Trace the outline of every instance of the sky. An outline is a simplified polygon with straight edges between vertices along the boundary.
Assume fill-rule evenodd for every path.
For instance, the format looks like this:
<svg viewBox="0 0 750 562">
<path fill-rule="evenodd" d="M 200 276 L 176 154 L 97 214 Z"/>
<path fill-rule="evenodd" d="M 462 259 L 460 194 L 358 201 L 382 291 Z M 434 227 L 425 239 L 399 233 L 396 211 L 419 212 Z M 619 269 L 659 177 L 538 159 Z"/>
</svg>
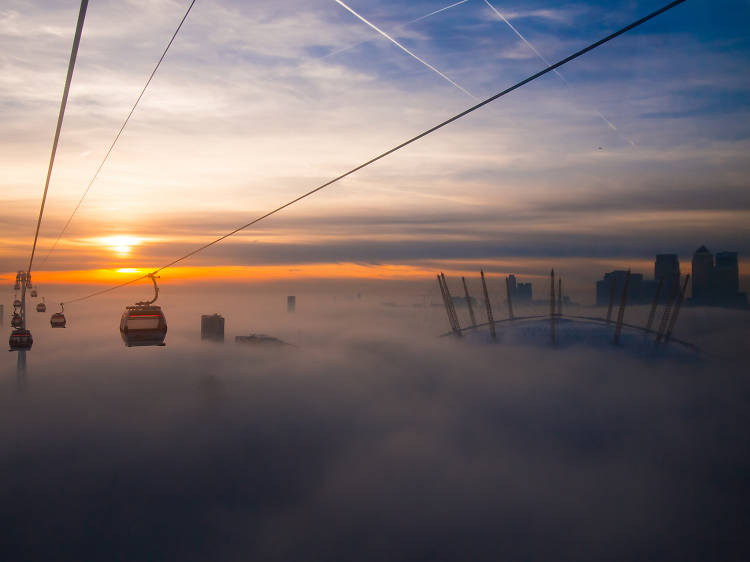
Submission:
<svg viewBox="0 0 750 562">
<path fill-rule="evenodd" d="M 483 0 L 393 2 L 337 1 L 241 2 L 198 0 L 115 149 L 54 252 L 46 257 L 189 4 L 182 1 L 100 1 L 89 5 L 41 232 L 36 268 L 42 281 L 80 283 L 118 282 L 165 263 L 283 203 L 543 68 L 546 61 L 556 61 L 661 6 L 657 1 L 536 2 L 488 3 Z M 665 15 L 523 88 L 184 263 L 173 279 L 275 279 L 294 273 L 309 277 L 430 278 L 438 269 L 457 272 L 485 269 L 542 276 L 553 265 L 586 274 L 591 284 L 604 270 L 631 266 L 649 276 L 654 253 L 678 252 L 685 265 L 698 245 L 750 255 L 750 197 L 747 184 L 750 146 L 750 40 L 747 35 L 748 2 L 690 0 Z M 75 2 L 7 0 L 0 9 L 0 187 L 4 196 L 0 217 L 0 269 L 7 279 L 28 260 L 78 8 Z"/>
</svg>

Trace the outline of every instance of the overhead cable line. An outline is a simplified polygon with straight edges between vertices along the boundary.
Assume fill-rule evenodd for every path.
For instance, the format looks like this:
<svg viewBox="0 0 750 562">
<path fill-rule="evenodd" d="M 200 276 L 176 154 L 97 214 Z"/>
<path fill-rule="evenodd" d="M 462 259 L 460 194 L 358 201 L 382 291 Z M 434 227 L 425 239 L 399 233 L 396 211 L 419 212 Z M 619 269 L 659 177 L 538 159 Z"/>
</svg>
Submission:
<svg viewBox="0 0 750 562">
<path fill-rule="evenodd" d="M 57 149 L 65 112 L 69 92 L 83 28 L 88 2 L 88 0 L 81 0 L 78 19 L 69 61 L 68 69 L 62 98 L 51 153 L 43 194 L 38 217 L 31 253 L 27 270 L 27 276 L 31 273 L 41 223 L 45 206 L 50 181 Z"/>
<path fill-rule="evenodd" d="M 160 267 L 149 273 L 120 284 L 68 301 L 68 303 L 80 302 L 115 290 L 132 284 L 173 266 L 214 245 L 242 231 L 341 180 L 405 147 L 496 100 L 593 50 L 619 36 L 639 26 L 686 1 L 687 0 L 675 0 L 661 8 L 580 50 L 494 95 L 413 137 L 367 161 L 253 220 L 227 233 Z"/>
<path fill-rule="evenodd" d="M 155 75 L 180 30 L 197 0 L 192 0 L 158 61 L 125 119 L 104 156 L 96 171 L 74 209 L 57 238 L 43 260 L 42 264 L 46 262 L 50 255 L 55 249 L 63 235 L 66 231 L 87 195 L 113 150 L 134 112 Z"/>
</svg>

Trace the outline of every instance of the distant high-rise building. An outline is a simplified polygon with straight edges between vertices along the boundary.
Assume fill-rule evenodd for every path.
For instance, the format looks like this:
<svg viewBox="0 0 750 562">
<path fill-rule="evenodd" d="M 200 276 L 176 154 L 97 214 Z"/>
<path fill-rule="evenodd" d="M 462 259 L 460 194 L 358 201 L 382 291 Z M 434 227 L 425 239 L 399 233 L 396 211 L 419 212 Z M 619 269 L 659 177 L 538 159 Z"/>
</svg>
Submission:
<svg viewBox="0 0 750 562">
<path fill-rule="evenodd" d="M 656 256 L 654 268 L 654 279 L 663 279 L 667 282 L 675 282 L 679 281 L 680 269 L 679 259 L 677 254 L 657 254 Z"/>
<path fill-rule="evenodd" d="M 224 341 L 224 328 L 225 320 L 221 315 L 217 314 L 211 315 L 201 315 L 201 339 L 206 339 L 216 341 Z"/>
<path fill-rule="evenodd" d="M 692 259 L 692 297 L 687 304 L 706 306 L 717 306 L 748 309 L 747 294 L 739 292 L 739 277 L 738 256 L 736 252 L 718 252 L 715 257 L 704 245 L 694 252 Z M 654 280 L 644 280 L 642 274 L 631 274 L 628 292 L 628 304 L 646 304 L 652 302 L 656 295 L 660 280 L 664 281 L 658 293 L 661 303 L 675 297 L 680 289 L 680 266 L 677 254 L 660 254 L 656 256 L 654 267 Z M 596 302 L 598 306 L 608 306 L 614 284 L 615 303 L 621 297 L 626 271 L 619 270 L 607 273 L 596 285 Z"/>
<path fill-rule="evenodd" d="M 515 275 L 511 274 L 508 278 L 511 297 L 515 301 L 532 301 L 532 283 L 518 283 Z"/>
<path fill-rule="evenodd" d="M 717 252 L 714 270 L 713 281 L 715 292 L 720 295 L 736 295 L 739 291 L 739 278 L 738 257 L 737 252 Z"/>
<path fill-rule="evenodd" d="M 602 280 L 596 282 L 596 302 L 597 306 L 608 306 L 613 284 L 614 288 L 615 303 L 619 303 L 621 298 L 627 271 L 623 270 L 617 270 L 605 274 Z M 643 288 L 643 274 L 631 273 L 628 283 L 627 302 L 631 304 L 642 303 L 645 299 Z"/>
<path fill-rule="evenodd" d="M 680 273 L 680 268 L 679 259 L 677 254 L 657 254 L 654 267 L 654 279 L 658 281 L 660 279 L 664 279 L 661 298 L 666 299 L 670 298 L 675 290 L 679 287 Z"/>
<path fill-rule="evenodd" d="M 713 255 L 705 246 L 701 246 L 694 254 L 692 260 L 692 297 L 695 302 L 708 302 L 711 300 L 713 271 L 714 269 Z"/>
<path fill-rule="evenodd" d="M 292 295 L 291 295 L 287 297 L 287 311 L 290 313 L 294 313 L 296 309 L 296 296 Z"/>
<path fill-rule="evenodd" d="M 748 302 L 745 294 L 739 292 L 739 277 L 738 256 L 736 252 L 717 252 L 715 259 L 705 246 L 701 246 L 693 255 L 693 293 L 689 303 L 694 305 L 705 306 L 717 306 L 737 308 L 748 308 Z"/>
</svg>

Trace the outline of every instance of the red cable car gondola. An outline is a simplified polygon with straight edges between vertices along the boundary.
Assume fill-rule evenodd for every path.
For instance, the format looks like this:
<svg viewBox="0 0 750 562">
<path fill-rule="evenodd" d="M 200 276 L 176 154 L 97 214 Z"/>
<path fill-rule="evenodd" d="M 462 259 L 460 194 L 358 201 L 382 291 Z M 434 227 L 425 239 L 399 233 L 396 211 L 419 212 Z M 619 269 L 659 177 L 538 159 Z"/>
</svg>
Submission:
<svg viewBox="0 0 750 562">
<path fill-rule="evenodd" d="M 29 330 L 23 329 L 15 329 L 11 334 L 9 338 L 9 346 L 11 351 L 23 350 L 27 350 L 31 348 L 33 343 L 33 339 Z"/>
<path fill-rule="evenodd" d="M 53 314 L 50 319 L 51 327 L 54 328 L 66 328 L 66 319 L 64 313 L 64 304 L 60 302 L 61 311 Z"/>
<path fill-rule="evenodd" d="M 127 306 L 121 318 L 120 327 L 121 336 L 126 346 L 163 346 L 167 330 L 167 325 L 165 317 L 160 306 L 152 305 L 158 299 L 159 289 L 155 280 L 155 275 L 149 275 L 154 285 L 155 293 L 153 300 L 139 302 L 132 306 Z"/>
</svg>

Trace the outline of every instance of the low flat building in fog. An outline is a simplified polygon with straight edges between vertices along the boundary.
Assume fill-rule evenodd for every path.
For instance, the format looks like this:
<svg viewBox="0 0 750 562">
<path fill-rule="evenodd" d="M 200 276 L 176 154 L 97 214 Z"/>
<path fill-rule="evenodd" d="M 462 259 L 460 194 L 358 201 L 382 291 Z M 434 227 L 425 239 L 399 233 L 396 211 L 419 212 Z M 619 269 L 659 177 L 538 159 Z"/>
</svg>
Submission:
<svg viewBox="0 0 750 562">
<path fill-rule="evenodd" d="M 290 344 L 278 338 L 263 334 L 250 334 L 247 336 L 235 336 L 235 343 L 254 346 L 289 346 Z"/>
<path fill-rule="evenodd" d="M 201 340 L 224 341 L 224 330 L 225 320 L 221 315 L 217 314 L 211 315 L 201 315 Z"/>
</svg>

